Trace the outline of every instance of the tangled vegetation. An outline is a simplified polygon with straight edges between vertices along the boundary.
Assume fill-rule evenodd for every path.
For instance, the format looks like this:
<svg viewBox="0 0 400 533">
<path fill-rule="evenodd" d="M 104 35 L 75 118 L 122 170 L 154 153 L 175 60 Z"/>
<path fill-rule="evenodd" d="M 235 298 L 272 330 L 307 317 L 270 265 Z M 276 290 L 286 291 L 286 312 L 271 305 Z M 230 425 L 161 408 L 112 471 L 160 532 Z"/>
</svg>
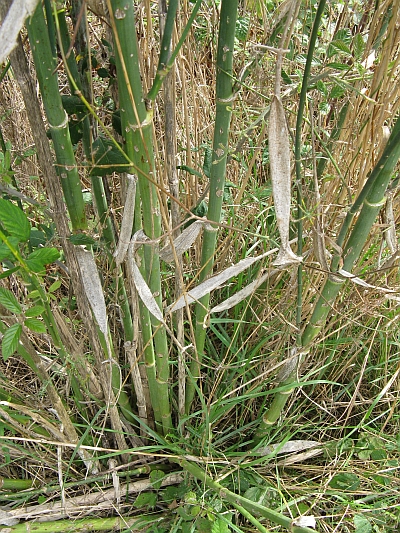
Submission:
<svg viewBox="0 0 400 533">
<path fill-rule="evenodd" d="M 0 7 L 1 76 L 0 109 L 0 477 L 0 532 L 129 531 L 222 533 L 260 531 L 385 533 L 399 531 L 399 375 L 400 371 L 398 210 L 400 139 L 400 1 L 393 0 L 325 2 L 250 0 L 70 0 L 2 0 Z"/>
</svg>

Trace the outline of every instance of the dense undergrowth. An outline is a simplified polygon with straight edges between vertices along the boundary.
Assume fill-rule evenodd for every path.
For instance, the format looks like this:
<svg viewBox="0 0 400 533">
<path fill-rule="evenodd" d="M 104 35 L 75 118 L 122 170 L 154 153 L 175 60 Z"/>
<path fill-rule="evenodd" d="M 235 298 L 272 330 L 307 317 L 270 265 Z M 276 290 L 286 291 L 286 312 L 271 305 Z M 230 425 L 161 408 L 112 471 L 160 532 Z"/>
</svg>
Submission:
<svg viewBox="0 0 400 533">
<path fill-rule="evenodd" d="M 399 528 L 399 401 L 400 339 L 398 326 L 398 161 L 400 153 L 398 1 L 329 3 L 247 1 L 145 2 L 95 1 L 54 3 L 46 0 L 29 20 L 1 73 L 0 172 L 0 297 L 2 353 L 0 364 L 0 532 L 63 531 L 245 532 L 249 531 L 396 532 Z"/>
</svg>

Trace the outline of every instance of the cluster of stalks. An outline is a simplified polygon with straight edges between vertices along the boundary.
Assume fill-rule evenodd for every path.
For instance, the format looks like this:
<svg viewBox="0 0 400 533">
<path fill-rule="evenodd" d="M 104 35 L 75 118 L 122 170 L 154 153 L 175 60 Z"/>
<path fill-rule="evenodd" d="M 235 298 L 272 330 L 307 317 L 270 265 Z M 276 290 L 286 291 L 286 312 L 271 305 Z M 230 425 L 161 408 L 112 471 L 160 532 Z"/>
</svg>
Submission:
<svg viewBox="0 0 400 533">
<path fill-rule="evenodd" d="M 137 21 L 133 1 L 109 0 L 90 6 L 106 21 L 115 60 L 117 92 L 114 96 L 121 124 L 119 136 L 102 122 L 95 105 L 89 53 L 86 69 L 78 70 L 79 54 L 85 54 L 88 19 L 86 1 L 76 0 L 72 14 L 72 39 L 65 10 L 46 0 L 26 22 L 27 34 L 53 150 L 51 150 L 21 38 L 10 56 L 11 67 L 25 102 L 50 207 L 90 351 L 90 359 L 83 355 L 63 314 L 54 308 L 42 278 L 15 251 L 14 260 L 24 272 L 23 279 L 36 290 L 37 303 L 43 307 L 42 316 L 62 366 L 69 367 L 75 405 L 73 417 L 65 407 L 65 401 L 24 330 L 15 348 L 39 379 L 64 431 L 35 415 L 33 427 L 26 431 L 15 414 L 20 401 L 9 397 L 0 415 L 9 428 L 27 437 L 74 445 L 90 476 L 100 475 L 103 466 L 94 450 L 100 441 L 88 430 L 79 433 L 77 422 L 92 420 L 91 425 L 110 425 L 117 454 L 123 462 L 141 458 L 140 451 L 149 443 L 164 446 L 184 433 L 204 401 L 202 380 L 211 312 L 211 291 L 251 266 L 243 262 L 213 276 L 218 259 L 217 250 L 221 232 L 233 230 L 222 221 L 234 105 L 249 73 L 238 76 L 239 66 L 234 64 L 236 22 L 239 12 L 239 0 L 222 0 L 218 14 L 218 31 L 215 70 L 215 109 L 206 219 L 196 216 L 181 197 L 176 165 L 177 127 L 175 83 L 175 66 L 202 2 L 185 3 L 185 25 L 176 32 L 179 1 L 159 2 L 160 50 L 154 81 L 148 88 L 143 71 L 143 58 L 136 30 Z M 335 166 L 334 141 L 345 138 L 348 106 L 339 114 L 329 144 L 320 143 L 323 164 L 314 166 L 314 205 L 304 193 L 304 167 L 301 154 L 305 130 L 314 126 L 305 118 L 307 96 L 316 83 L 310 71 L 327 2 L 320 0 L 313 22 L 297 113 L 294 153 L 297 195 L 297 251 L 295 255 L 289 242 L 290 213 L 292 204 L 290 135 L 281 85 L 282 66 L 295 26 L 301 2 L 293 1 L 285 16 L 279 47 L 272 50 L 275 58 L 275 88 L 263 117 L 270 117 L 269 132 L 271 173 L 274 203 L 281 247 L 273 265 L 280 275 L 297 272 L 297 321 L 289 356 L 280 375 L 276 393 L 268 409 L 260 413 L 248 453 L 268 439 L 292 391 L 299 386 L 301 366 L 325 325 L 341 289 L 352 275 L 381 208 L 400 155 L 400 122 L 395 113 L 381 120 L 390 123 L 391 132 L 368 176 L 361 175 L 350 206 L 333 242 L 333 255 L 329 259 L 325 240 L 318 187 L 327 169 Z M 169 457 L 171 463 L 192 475 L 258 526 L 259 531 L 268 531 L 255 517 L 261 516 L 294 532 L 311 532 L 310 528 L 228 490 L 207 473 L 207 469 L 189 458 L 182 444 Z M 83 161 L 71 139 L 68 119 L 60 89 L 60 70 L 66 78 L 70 94 L 79 98 Z M 94 225 L 84 200 L 82 180 L 90 184 L 94 204 L 96 226 L 111 273 L 109 286 L 105 286 L 103 273 L 96 259 L 95 241 L 90 239 Z M 313 246 L 319 267 L 326 272 L 314 282 L 319 285 L 318 296 L 305 311 L 304 261 Z M 118 158 L 120 190 L 123 208 L 120 227 L 116 222 L 107 176 L 107 149 Z M 196 291 L 185 283 L 183 255 L 202 234 L 200 258 L 195 278 Z M 165 181 L 160 164 L 154 119 L 160 100 L 165 113 L 165 166 L 169 178 Z M 394 78 L 395 66 L 386 64 L 386 71 L 374 74 L 371 97 L 363 100 L 361 87 L 354 86 L 360 107 L 383 101 L 377 77 Z M 109 310 L 110 299 L 118 309 L 121 344 L 117 346 Z M 168 269 L 175 274 L 175 286 L 168 290 L 168 307 L 163 304 L 166 292 L 164 274 Z M 387 49 L 397 36 L 395 16 L 387 27 Z M 3 308 L 2 334 L 17 321 Z M 103 158 L 97 158 L 93 147 L 99 146 L 99 140 L 108 144 Z M 313 209 L 316 213 L 313 237 L 305 214 Z M 113 518 L 92 527 L 110 529 L 117 526 Z M 11 248 L 6 233 L 1 231 L 0 239 Z M 139 519 L 127 518 L 125 528 L 137 523 Z M 246 291 L 235 303 L 250 296 Z M 128 373 L 122 366 L 122 360 L 128 362 Z M 19 411 L 29 418 L 30 410 Z"/>
</svg>

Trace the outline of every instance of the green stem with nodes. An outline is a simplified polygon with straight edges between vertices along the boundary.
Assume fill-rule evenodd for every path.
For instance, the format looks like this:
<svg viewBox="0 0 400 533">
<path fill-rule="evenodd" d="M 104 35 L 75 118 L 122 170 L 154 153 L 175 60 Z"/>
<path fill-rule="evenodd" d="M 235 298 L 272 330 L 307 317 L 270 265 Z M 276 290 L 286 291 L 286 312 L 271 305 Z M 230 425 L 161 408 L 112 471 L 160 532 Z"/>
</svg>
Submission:
<svg viewBox="0 0 400 533">
<path fill-rule="evenodd" d="M 155 175 L 155 164 L 153 146 L 152 118 L 153 112 L 144 99 L 139 64 L 138 46 L 135 32 L 131 32 L 135 25 L 134 6 L 122 0 L 113 0 L 109 5 L 111 23 L 114 34 L 116 63 L 121 111 L 122 132 L 126 143 L 126 153 L 133 165 L 128 171 L 132 173 L 138 172 L 138 178 L 143 219 L 143 231 L 152 240 L 157 240 L 161 235 L 161 216 L 156 187 L 152 182 Z M 155 355 L 156 368 L 157 390 L 153 397 L 157 396 L 159 409 L 162 425 L 162 430 L 165 435 L 172 430 L 172 422 L 169 395 L 169 379 L 170 375 L 167 338 L 165 328 L 152 314 L 151 323 L 153 327 L 153 339 Z M 161 310 L 162 308 L 160 262 L 153 246 L 144 245 L 144 264 L 142 268 L 146 281 Z M 147 325 L 148 312 L 144 316 Z"/>
<path fill-rule="evenodd" d="M 338 246 L 342 247 L 344 239 L 354 215 L 360 210 L 359 216 L 343 249 L 342 255 L 337 254 L 333 257 L 331 267 L 331 274 L 328 278 L 317 302 L 310 320 L 302 336 L 302 346 L 307 347 L 318 334 L 322 327 L 338 293 L 345 282 L 345 278 L 334 275 L 343 260 L 342 270 L 350 273 L 362 250 L 372 227 L 380 210 L 385 202 L 385 193 L 396 166 L 400 158 L 400 117 L 398 117 L 383 153 L 345 219 L 337 240 Z"/>
<path fill-rule="evenodd" d="M 176 0 L 171 0 L 168 9 L 166 24 L 164 32 L 157 71 L 153 84 L 146 98 L 151 101 L 155 100 L 162 85 L 163 81 L 170 70 L 191 28 L 203 0 L 197 0 L 194 6 L 190 17 L 175 48 L 169 56 L 170 45 L 172 37 L 173 23 L 179 2 Z"/>
<path fill-rule="evenodd" d="M 340 290 L 344 285 L 346 278 L 336 273 L 342 260 L 343 264 L 342 269 L 350 274 L 359 257 L 376 218 L 385 201 L 384 195 L 400 156 L 400 117 L 398 117 L 382 156 L 376 165 L 351 209 L 343 224 L 337 240 L 337 248 L 341 248 L 354 215 L 360 210 L 359 216 L 343 249 L 343 253 L 334 256 L 331 265 L 331 273 L 325 283 L 320 296 L 315 305 L 311 318 L 302 335 L 301 346 L 307 349 L 324 326 L 328 315 Z M 256 442 L 260 441 L 267 433 L 272 424 L 278 419 L 290 394 L 290 390 L 276 395 L 270 409 L 264 416 L 256 435 Z M 296 369 L 280 384 L 289 386 L 296 380 Z"/>
<path fill-rule="evenodd" d="M 41 92 L 56 155 L 57 165 L 57 170 L 61 178 L 62 187 L 73 230 L 77 231 L 86 229 L 87 226 L 83 196 L 79 175 L 69 131 L 68 122 L 68 117 L 63 107 L 58 84 L 56 65 L 53 56 L 46 23 L 41 3 L 39 3 L 34 13 L 27 21 L 28 34 Z"/>
<path fill-rule="evenodd" d="M 228 150 L 229 131 L 231 119 L 233 102 L 233 79 L 232 74 L 235 31 L 238 8 L 238 0 L 222 0 L 221 7 L 218 41 L 216 85 L 216 111 L 210 181 L 208 217 L 209 221 L 220 222 L 221 216 Z M 188 415 L 195 393 L 195 383 L 200 376 L 200 368 L 203 357 L 207 327 L 205 323 L 209 308 L 210 295 L 207 295 L 200 299 L 196 306 L 195 315 L 195 339 L 196 355 L 191 364 L 190 371 L 192 377 L 187 384 L 186 391 L 185 410 Z M 200 283 L 206 279 L 212 272 L 217 239 L 218 226 L 214 226 L 204 229 L 201 263 L 201 270 L 199 278 Z"/>
<path fill-rule="evenodd" d="M 305 68 L 303 76 L 301 92 L 297 117 L 295 143 L 295 162 L 297 185 L 297 212 L 298 252 L 301 256 L 302 250 L 303 229 L 302 218 L 304 214 L 303 207 L 303 203 L 301 165 L 301 131 L 308 86 L 308 79 L 310 74 L 312 61 L 317 39 L 319 26 L 325 9 L 326 0 L 320 0 L 316 14 L 311 35 Z M 272 424 L 274 424 L 279 417 L 286 403 L 291 391 L 277 392 L 270 407 L 263 417 L 255 436 L 255 442 L 259 442 L 268 432 Z M 298 281 L 296 323 L 299 330 L 301 326 L 302 296 L 302 266 L 298 266 Z M 297 368 L 297 363 L 291 373 L 282 381 L 281 385 L 287 385 L 293 382 L 296 376 Z M 297 344 L 301 345 L 302 340 L 300 334 L 297 335 Z"/>
</svg>

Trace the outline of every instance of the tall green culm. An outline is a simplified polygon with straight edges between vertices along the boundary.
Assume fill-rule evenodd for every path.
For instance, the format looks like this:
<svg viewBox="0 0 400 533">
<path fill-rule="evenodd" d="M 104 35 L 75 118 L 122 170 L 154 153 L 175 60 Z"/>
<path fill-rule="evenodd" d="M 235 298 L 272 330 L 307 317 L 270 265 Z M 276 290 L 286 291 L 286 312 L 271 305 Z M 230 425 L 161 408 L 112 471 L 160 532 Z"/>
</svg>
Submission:
<svg viewBox="0 0 400 533">
<path fill-rule="evenodd" d="M 83 230 L 87 227 L 82 189 L 68 126 L 68 116 L 64 109 L 59 89 L 56 64 L 53 54 L 48 31 L 41 2 L 40 1 L 34 13 L 27 23 L 27 28 L 40 89 L 54 147 L 57 163 L 57 170 L 61 178 L 62 187 L 73 231 Z"/>
<path fill-rule="evenodd" d="M 144 99 L 139 63 L 138 46 L 135 28 L 134 2 L 111 0 L 110 18 L 113 31 L 122 127 L 127 155 L 132 164 L 128 172 L 138 176 L 142 219 L 142 223 L 139 219 L 140 213 L 135 213 L 135 228 L 141 227 L 148 238 L 154 241 L 161 236 L 161 217 L 155 182 L 155 166 L 153 146 L 152 125 L 153 112 L 149 101 Z M 172 423 L 169 394 L 169 367 L 167 338 L 165 329 L 162 324 L 141 304 L 140 312 L 146 368 L 148 375 L 151 399 L 157 427 L 162 433 L 167 434 L 172 428 Z M 144 266 L 142 262 L 142 271 L 152 293 L 155 297 L 160 308 L 162 308 L 160 266 L 159 258 L 152 246 L 146 245 L 144 249 Z"/>
<path fill-rule="evenodd" d="M 225 181 L 230 125 L 234 98 L 233 89 L 233 58 L 236 24 L 238 8 L 238 0 L 222 0 L 221 5 L 217 55 L 216 92 L 216 111 L 214 131 L 212 161 L 210 179 L 208 221 L 220 222 Z M 208 314 L 210 296 L 206 295 L 197 302 L 195 313 L 195 345 L 196 353 L 191 365 L 186 391 L 186 412 L 189 413 L 195 392 L 195 384 L 200 375 L 200 368 L 204 353 L 206 333 L 206 322 Z M 204 281 L 210 274 L 213 268 L 218 228 L 216 224 L 205 229 L 202 249 L 200 282 Z"/>
</svg>

